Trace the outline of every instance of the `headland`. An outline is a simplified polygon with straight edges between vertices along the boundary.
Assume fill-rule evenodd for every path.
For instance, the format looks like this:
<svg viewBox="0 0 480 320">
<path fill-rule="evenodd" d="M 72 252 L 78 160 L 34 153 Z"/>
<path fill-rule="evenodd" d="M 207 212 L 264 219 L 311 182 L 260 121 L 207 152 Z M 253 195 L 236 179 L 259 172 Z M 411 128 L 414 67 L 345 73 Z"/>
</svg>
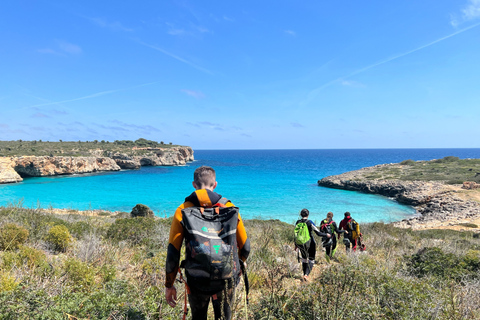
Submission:
<svg viewBox="0 0 480 320">
<path fill-rule="evenodd" d="M 142 166 L 180 166 L 194 160 L 192 147 L 160 143 L 144 139 L 133 141 L 127 140 L 111 142 L 102 141 L 82 142 L 62 142 L 24 141 L 20 140 L 14 141 L 0 141 L 0 184 L 21 182 L 26 177 L 36 177 L 90 173 L 106 171 L 118 171 L 124 169 L 138 169 Z"/>
<path fill-rule="evenodd" d="M 318 186 L 348 190 L 381 195 L 389 197 L 402 204 L 413 206 L 418 213 L 411 218 L 392 223 L 397 227 L 417 229 L 443 228 L 448 229 L 480 231 L 480 159 L 459 159 L 455 157 L 446 157 L 442 159 L 427 161 L 416 161 L 408 160 L 393 164 L 383 164 L 348 172 L 338 175 L 326 177 L 318 181 Z"/>
</svg>

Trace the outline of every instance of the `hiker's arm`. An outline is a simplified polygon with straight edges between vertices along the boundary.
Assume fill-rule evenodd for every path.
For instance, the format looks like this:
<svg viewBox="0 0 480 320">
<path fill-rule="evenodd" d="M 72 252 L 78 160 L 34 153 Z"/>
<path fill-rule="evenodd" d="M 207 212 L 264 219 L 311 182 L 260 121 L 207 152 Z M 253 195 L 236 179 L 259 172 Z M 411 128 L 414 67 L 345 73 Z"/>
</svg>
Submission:
<svg viewBox="0 0 480 320">
<path fill-rule="evenodd" d="M 172 223 L 170 231 L 169 242 L 167 250 L 166 265 L 166 269 L 165 288 L 172 288 L 179 268 L 180 252 L 181 247 L 184 236 L 183 231 L 183 227 L 181 224 L 182 217 L 181 210 L 183 209 L 183 205 L 176 210 Z"/>
<path fill-rule="evenodd" d="M 329 238 L 332 236 L 328 233 L 324 233 L 319 230 L 313 222 L 312 221 L 311 226 L 312 230 L 319 236 L 321 237 L 325 237 Z"/>
<path fill-rule="evenodd" d="M 344 230 L 338 228 L 335 222 L 333 222 L 334 229 L 335 229 L 334 231 L 338 234 L 340 234 L 344 233 L 348 234 L 348 231 Z"/>
<path fill-rule="evenodd" d="M 238 215 L 237 230 L 236 237 L 237 241 L 237 245 L 239 250 L 239 256 L 242 261 L 246 261 L 249 255 L 250 251 L 250 240 L 248 239 L 246 231 L 242 220 L 240 214 Z"/>
</svg>

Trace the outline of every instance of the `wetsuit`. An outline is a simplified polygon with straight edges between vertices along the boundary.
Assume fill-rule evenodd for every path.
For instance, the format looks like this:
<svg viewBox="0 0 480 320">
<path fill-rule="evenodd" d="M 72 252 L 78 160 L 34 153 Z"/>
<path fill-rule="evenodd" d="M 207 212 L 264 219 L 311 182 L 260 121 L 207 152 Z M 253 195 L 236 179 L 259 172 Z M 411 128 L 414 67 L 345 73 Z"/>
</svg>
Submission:
<svg viewBox="0 0 480 320">
<path fill-rule="evenodd" d="M 340 226 L 339 224 L 340 229 L 348 231 L 348 233 L 343 236 L 348 239 L 350 243 L 346 244 L 345 244 L 347 253 L 349 250 L 350 252 L 350 245 L 352 246 L 352 250 L 356 252 L 357 244 L 357 239 L 358 241 L 360 235 L 357 232 L 356 227 L 355 229 L 354 224 L 358 223 L 349 216 L 340 221 Z"/>
<path fill-rule="evenodd" d="M 229 301 L 233 300 L 235 286 L 234 279 L 228 280 L 212 280 L 208 279 L 200 281 L 197 279 L 193 280 L 189 278 L 187 271 L 187 282 L 190 292 L 188 296 L 193 320 L 206 320 L 208 307 L 210 300 L 212 300 L 215 315 L 215 319 L 231 319 L 231 310 Z M 166 275 L 165 286 L 170 289 L 174 284 L 179 267 L 180 255 L 180 251 L 184 237 L 185 232 L 182 222 L 182 209 L 195 206 L 200 207 L 210 207 L 218 202 L 223 197 L 215 192 L 205 189 L 200 189 L 195 191 L 185 199 L 185 202 L 176 209 L 171 226 L 166 261 Z M 239 258 L 245 262 L 250 252 L 250 242 L 247 236 L 243 222 L 239 213 L 238 218 L 236 236 Z M 225 205 L 228 207 L 234 206 L 229 200 Z"/>
<path fill-rule="evenodd" d="M 327 261 L 329 262 L 331 258 L 333 258 L 335 254 L 337 247 L 337 239 L 336 234 L 340 234 L 345 232 L 345 230 L 341 230 L 337 227 L 336 222 L 332 221 L 327 220 L 329 219 L 324 219 L 321 223 L 321 228 L 323 232 L 323 227 L 325 224 L 326 229 L 331 236 L 331 238 L 322 237 L 322 242 L 326 243 L 331 239 L 333 244 L 325 246 L 326 258 Z"/>
<path fill-rule="evenodd" d="M 327 234 L 320 231 L 312 221 L 307 218 L 303 218 L 298 220 L 295 225 L 301 222 L 303 222 L 307 224 L 310 236 L 310 241 L 303 245 L 299 245 L 295 244 L 295 245 L 299 250 L 301 254 L 302 267 L 304 276 L 308 276 L 312 269 L 315 262 L 316 250 L 316 244 L 315 240 L 313 236 L 314 231 L 318 236 L 323 237 L 327 237 Z"/>
</svg>

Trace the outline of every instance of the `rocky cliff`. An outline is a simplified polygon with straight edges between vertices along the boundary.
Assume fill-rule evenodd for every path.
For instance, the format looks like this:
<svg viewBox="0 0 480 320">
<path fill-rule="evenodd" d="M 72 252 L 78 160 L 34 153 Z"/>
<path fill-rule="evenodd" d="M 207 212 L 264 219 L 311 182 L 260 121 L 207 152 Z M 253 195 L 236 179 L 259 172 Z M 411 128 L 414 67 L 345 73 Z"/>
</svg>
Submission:
<svg viewBox="0 0 480 320">
<path fill-rule="evenodd" d="M 118 171 L 120 168 L 113 159 L 105 157 L 67 157 L 57 156 L 59 157 L 42 156 L 38 157 L 34 156 L 29 156 L 25 157 L 13 158 L 14 165 L 14 169 L 21 177 L 32 177 L 49 176 L 71 174 L 76 174 L 89 173 L 101 171 Z"/>
<path fill-rule="evenodd" d="M 0 184 L 8 183 L 12 183 L 19 182 L 23 180 L 19 174 L 13 168 L 15 163 L 14 162 L 11 157 L 0 157 Z"/>
<path fill-rule="evenodd" d="M 190 147 L 173 147 L 166 149 L 158 149 L 146 148 L 145 153 L 141 156 L 131 156 L 119 153 L 111 154 L 107 157 L 91 156 L 93 157 L 35 156 L 11 157 L 0 157 L 0 183 L 15 183 L 23 180 L 22 177 L 33 177 L 89 173 L 103 171 L 117 171 L 123 169 L 137 169 L 143 166 L 173 166 L 184 165 L 188 162 L 194 160 L 193 151 Z"/>
<path fill-rule="evenodd" d="M 400 203 L 413 206 L 417 212 L 417 216 L 393 224 L 402 227 L 432 226 L 436 225 L 458 223 L 465 219 L 480 217 L 480 203 L 468 197 L 468 191 L 462 190 L 458 187 L 447 185 L 442 182 L 432 181 L 409 181 L 381 179 L 370 179 L 366 178 L 385 166 L 393 166 L 391 165 L 379 165 L 324 178 L 318 181 L 319 186 L 377 194 L 393 198 Z"/>
<path fill-rule="evenodd" d="M 194 160 L 193 151 L 190 147 L 173 147 L 168 149 L 152 148 L 146 148 L 146 153 L 141 156 L 133 156 L 123 153 L 110 153 L 108 156 L 116 161 L 117 164 L 123 169 L 137 169 L 143 166 L 175 166 L 184 165 L 188 162 Z"/>
</svg>

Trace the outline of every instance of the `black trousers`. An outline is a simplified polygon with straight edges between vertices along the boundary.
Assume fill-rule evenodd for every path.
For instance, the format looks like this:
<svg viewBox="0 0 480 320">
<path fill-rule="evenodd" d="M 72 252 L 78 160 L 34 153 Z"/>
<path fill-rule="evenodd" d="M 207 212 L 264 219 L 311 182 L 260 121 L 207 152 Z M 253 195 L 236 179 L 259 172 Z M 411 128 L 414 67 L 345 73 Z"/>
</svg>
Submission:
<svg viewBox="0 0 480 320">
<path fill-rule="evenodd" d="M 330 246 L 325 247 L 326 254 L 330 257 L 332 257 L 333 253 L 334 253 L 337 246 L 337 240 L 335 235 L 332 235 L 332 245 Z"/>
<path fill-rule="evenodd" d="M 235 286 L 233 285 L 233 281 L 228 281 L 225 289 L 212 295 L 213 294 L 205 294 L 197 292 L 193 292 L 188 295 L 192 317 L 192 320 L 207 320 L 207 316 L 208 308 L 210 301 L 212 301 L 213 311 L 214 309 L 215 320 L 230 320 L 232 316 L 231 307 L 232 307 L 235 291 Z"/>
<path fill-rule="evenodd" d="M 310 241 L 308 245 L 298 246 L 299 249 L 301 254 L 302 260 L 302 266 L 303 274 L 305 275 L 309 275 L 313 267 L 315 259 L 316 253 L 316 245 L 315 241 Z"/>
</svg>

